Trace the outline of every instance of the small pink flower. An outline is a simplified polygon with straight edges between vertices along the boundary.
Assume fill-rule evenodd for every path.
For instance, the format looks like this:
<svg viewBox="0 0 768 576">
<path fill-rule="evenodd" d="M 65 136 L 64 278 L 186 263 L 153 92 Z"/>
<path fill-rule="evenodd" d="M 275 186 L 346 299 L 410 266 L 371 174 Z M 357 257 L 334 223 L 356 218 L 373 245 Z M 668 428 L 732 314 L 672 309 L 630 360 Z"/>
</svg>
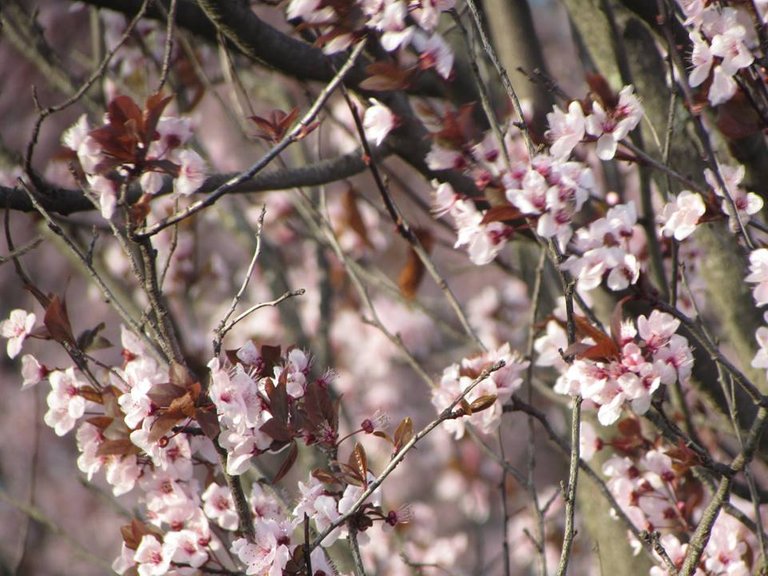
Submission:
<svg viewBox="0 0 768 576">
<path fill-rule="evenodd" d="M 16 309 L 10 312 L 9 318 L 0 323 L 0 335 L 8 339 L 7 348 L 7 353 L 10 358 L 14 358 L 20 353 L 23 342 L 32 331 L 36 320 L 35 313 L 28 313 L 24 310 L 20 309 Z"/>
<path fill-rule="evenodd" d="M 48 372 L 47 368 L 39 363 L 33 355 L 29 354 L 25 354 L 22 358 L 22 369 L 21 371 L 23 379 L 22 390 L 25 390 L 37 384 L 47 376 Z"/>
<path fill-rule="evenodd" d="M 177 158 L 180 163 L 179 175 L 175 181 L 175 192 L 184 195 L 189 195 L 195 192 L 204 183 L 206 175 L 206 166 L 205 162 L 199 154 L 192 150 L 184 150 L 179 153 Z"/>
<path fill-rule="evenodd" d="M 552 143 L 550 150 L 551 155 L 558 158 L 566 158 L 580 141 L 584 138 L 586 126 L 584 114 L 581 105 L 578 101 L 573 101 L 569 105 L 567 114 L 555 105 L 552 112 L 546 115 L 549 126 L 547 137 Z"/>
<path fill-rule="evenodd" d="M 690 191 L 684 190 L 671 202 L 663 207 L 661 218 L 664 223 L 662 230 L 665 236 L 674 236 L 675 240 L 682 241 L 694 232 L 699 221 L 706 211 L 706 207 L 700 194 Z"/>
<path fill-rule="evenodd" d="M 374 99 L 373 100 L 373 105 L 366 109 L 363 120 L 366 137 L 369 141 L 373 141 L 379 147 L 387 136 L 397 125 L 397 119 L 390 109 Z"/>
</svg>

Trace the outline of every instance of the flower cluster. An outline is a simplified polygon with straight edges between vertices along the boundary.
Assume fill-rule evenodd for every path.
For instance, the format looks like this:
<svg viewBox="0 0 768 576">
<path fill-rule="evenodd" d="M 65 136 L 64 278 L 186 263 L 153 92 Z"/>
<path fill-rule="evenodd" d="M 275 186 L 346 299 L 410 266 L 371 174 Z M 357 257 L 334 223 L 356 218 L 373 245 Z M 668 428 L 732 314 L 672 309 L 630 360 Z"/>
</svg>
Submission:
<svg viewBox="0 0 768 576">
<path fill-rule="evenodd" d="M 552 143 L 549 153 L 558 158 L 567 158 L 578 143 L 584 140 L 587 134 L 597 141 L 596 154 L 602 160 L 609 160 L 615 157 L 618 143 L 637 127 L 644 113 L 642 105 L 634 92 L 634 87 L 630 85 L 623 88 L 616 99 L 606 94 L 607 102 L 595 101 L 591 102 L 591 113 L 585 116 L 582 104 L 577 101 L 570 102 L 567 113 L 554 105 L 552 112 L 547 115 L 549 126 L 547 137 Z"/>
<path fill-rule="evenodd" d="M 599 286 L 607 273 L 607 286 L 612 290 L 623 290 L 637 282 L 640 272 L 640 255 L 645 247 L 644 238 L 637 223 L 637 218 L 634 202 L 615 206 L 608 211 L 605 217 L 593 221 L 588 227 L 580 228 L 575 235 L 573 250 L 581 256 L 571 256 L 562 264 L 562 268 L 578 279 L 579 290 L 590 290 Z"/>
<path fill-rule="evenodd" d="M 437 388 L 432 390 L 432 403 L 438 412 L 442 412 L 458 399 L 464 397 L 455 419 L 445 422 L 445 428 L 458 439 L 464 436 L 466 424 L 470 423 L 483 433 L 487 434 L 496 430 L 500 422 L 504 404 L 522 384 L 522 374 L 529 363 L 523 360 L 505 344 L 499 348 L 477 356 L 462 359 L 460 363 L 453 364 L 444 370 Z M 484 371 L 502 360 L 505 365 L 492 373 L 473 387 L 471 386 Z"/>
<path fill-rule="evenodd" d="M 689 83 L 693 88 L 708 83 L 707 96 L 711 105 L 715 106 L 730 100 L 739 88 L 734 77 L 739 71 L 753 64 L 754 57 L 748 47 L 751 42 L 748 32 L 752 27 L 749 17 L 732 7 L 723 7 L 698 1 L 679 1 L 680 6 L 687 17 L 685 22 L 689 27 L 689 36 L 693 46 L 691 57 L 692 69 L 689 76 Z M 741 16 L 749 24 L 745 26 L 740 23 Z"/>
<path fill-rule="evenodd" d="M 221 431 L 218 438 L 220 445 L 227 449 L 227 473 L 240 476 L 251 467 L 251 458 L 270 450 L 279 450 L 290 444 L 295 449 L 295 439 L 300 438 L 308 445 L 315 443 L 330 449 L 336 445 L 338 433 L 338 418 L 337 409 L 331 400 L 328 390 L 333 374 L 327 373 L 314 380 L 310 378 L 310 357 L 300 349 L 292 349 L 282 358 L 279 350 L 265 345 L 259 349 L 250 342 L 223 362 L 215 357 L 209 364 L 211 375 L 209 393 L 216 410 Z"/>
<path fill-rule="evenodd" d="M 642 414 L 648 410 L 653 393 L 662 384 L 670 385 L 676 381 L 686 382 L 690 375 L 693 361 L 691 351 L 686 338 L 675 333 L 681 323 L 668 314 L 653 310 L 648 317 L 642 315 L 637 318 L 637 326 L 630 322 L 622 322 L 619 333 L 610 337 L 587 324 L 585 320 L 578 323 L 585 335 L 590 337 L 594 344 L 580 343 L 568 350 L 575 352 L 575 358 L 556 382 L 554 390 L 561 394 L 580 395 L 598 407 L 598 418 L 600 423 L 607 426 L 617 421 L 624 406 L 629 404 L 635 413 Z M 548 333 L 536 349 L 543 350 L 564 341 L 564 333 L 558 336 Z M 539 365 L 557 365 L 554 351 L 538 361 Z M 556 324 L 552 322 L 554 332 L 558 332 Z"/>
<path fill-rule="evenodd" d="M 693 473 L 693 469 L 699 462 L 698 456 L 682 443 L 675 447 L 667 446 L 661 438 L 645 438 L 637 419 L 629 418 L 619 423 L 617 436 L 605 442 L 614 448 L 616 454 L 605 461 L 602 468 L 608 487 L 622 511 L 639 530 L 662 533 L 660 541 L 672 563 L 680 569 L 688 547 L 678 537 L 690 533 L 698 521 L 699 505 L 704 495 L 704 486 Z M 737 519 L 721 513 L 714 525 L 701 559 L 696 575 L 729 576 L 745 576 L 751 573 L 748 562 L 757 543 Z M 653 567 L 650 576 L 663 576 L 668 573 L 662 567 Z M 640 543 L 635 541 L 633 544 L 639 552 Z"/>
<path fill-rule="evenodd" d="M 505 174 L 504 181 L 507 200 L 524 214 L 537 219 L 536 232 L 544 238 L 556 238 L 561 248 L 565 247 L 574 232 L 571 226 L 572 218 L 580 209 L 589 196 L 594 186 L 593 174 L 589 168 L 578 162 L 568 162 L 546 154 L 542 154 L 534 157 L 527 168 Z"/>
<path fill-rule="evenodd" d="M 449 78 L 453 67 L 453 54 L 445 40 L 435 32 L 441 12 L 453 8 L 454 0 L 434 0 L 427 2 L 412 0 L 357 0 L 341 3 L 318 0 L 291 0 L 287 8 L 287 18 L 292 19 L 302 19 L 304 25 L 317 29 L 319 34 L 318 42 L 326 53 L 330 54 L 346 49 L 358 38 L 369 32 L 376 31 L 380 36 L 381 45 L 387 52 L 394 52 L 411 46 L 420 54 L 418 66 L 422 69 L 434 68 L 442 78 Z"/>
<path fill-rule="evenodd" d="M 201 186 L 205 177 L 205 163 L 198 153 L 186 147 L 192 135 L 190 120 L 161 115 L 171 98 L 155 95 L 149 97 L 143 110 L 128 96 L 118 96 L 111 101 L 102 126 L 92 129 L 85 115 L 63 134 L 62 140 L 64 145 L 74 153 L 79 164 L 84 185 L 96 195 L 103 217 L 111 219 L 118 201 L 125 192 L 128 185 L 137 180 L 144 194 L 153 195 L 162 189 L 164 173 L 174 178 L 174 192 L 188 196 Z"/>
</svg>

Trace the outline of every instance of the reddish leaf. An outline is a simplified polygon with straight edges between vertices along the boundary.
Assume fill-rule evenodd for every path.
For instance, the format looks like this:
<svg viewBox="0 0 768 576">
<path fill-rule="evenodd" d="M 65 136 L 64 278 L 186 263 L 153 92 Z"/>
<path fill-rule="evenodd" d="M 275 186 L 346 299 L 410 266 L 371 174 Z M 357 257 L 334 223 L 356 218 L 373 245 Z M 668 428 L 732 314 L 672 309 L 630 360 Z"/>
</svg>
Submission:
<svg viewBox="0 0 768 576">
<path fill-rule="evenodd" d="M 260 431 L 266 434 L 278 442 L 289 442 L 293 440 L 293 435 L 284 423 L 276 418 L 272 418 L 265 423 L 260 427 Z"/>
<path fill-rule="evenodd" d="M 104 349 L 112 346 L 112 344 L 106 339 L 98 335 L 105 327 L 105 323 L 101 322 L 95 328 L 84 330 L 77 338 L 77 346 L 80 350 L 89 351 Z"/>
<path fill-rule="evenodd" d="M 171 403 L 167 408 L 166 415 L 178 418 L 185 416 L 189 418 L 194 417 L 196 409 L 191 394 L 188 392 L 181 397 L 173 399 Z"/>
<path fill-rule="evenodd" d="M 414 298 L 425 273 L 425 267 L 421 260 L 413 248 L 410 248 L 405 266 L 401 270 L 398 279 L 398 285 L 403 295 L 408 299 Z M 431 233 L 426 229 L 419 229 L 414 231 L 419 241 L 427 252 L 431 252 L 433 241 Z"/>
<path fill-rule="evenodd" d="M 617 427 L 620 434 L 626 437 L 639 437 L 641 434 L 640 424 L 638 420 L 634 418 L 625 418 L 618 423 Z"/>
<path fill-rule="evenodd" d="M 99 456 L 121 456 L 138 453 L 138 448 L 130 441 L 129 437 L 115 440 L 105 439 L 98 447 L 96 454 Z"/>
<path fill-rule="evenodd" d="M 367 483 L 368 473 L 368 469 L 367 456 L 363 447 L 360 443 L 356 443 L 353 451 L 350 456 L 349 465 L 353 467 L 361 480 L 365 483 Z"/>
<path fill-rule="evenodd" d="M 291 442 L 288 454 L 286 458 L 283 462 L 280 468 L 272 480 L 272 483 L 276 483 L 280 481 L 290 470 L 296 461 L 298 454 L 298 448 L 296 442 Z"/>
<path fill-rule="evenodd" d="M 375 430 L 372 434 L 385 440 L 392 444 L 394 443 L 394 442 L 390 436 L 385 432 L 381 430 Z"/>
<path fill-rule="evenodd" d="M 493 406 L 496 401 L 497 396 L 493 394 L 488 395 L 484 395 L 478 398 L 471 402 L 470 407 L 471 413 L 476 413 L 487 409 Z"/>
<path fill-rule="evenodd" d="M 570 347 L 566 354 L 575 354 L 577 358 L 599 361 L 609 361 L 616 358 L 621 354 L 618 346 L 615 341 L 602 331 L 591 325 L 587 319 L 580 316 L 574 315 L 574 320 L 578 333 L 582 336 L 591 338 L 595 341 L 595 345 L 590 346 L 585 350 L 577 352 L 572 350 L 574 346 Z"/>
<path fill-rule="evenodd" d="M 159 530 L 148 524 L 143 523 L 137 519 L 132 519 L 130 524 L 122 526 L 120 529 L 123 540 L 128 548 L 134 550 L 138 547 L 142 539 L 146 535 L 151 535 L 157 538 L 159 542 L 162 542 L 162 535 Z"/>
<path fill-rule="evenodd" d="M 276 143 L 283 139 L 288 130 L 293 124 L 298 116 L 299 111 L 298 108 L 293 108 L 289 113 L 276 109 L 271 111 L 268 117 L 254 116 L 248 118 L 257 125 L 258 129 L 256 136 L 271 142 Z"/>
<path fill-rule="evenodd" d="M 195 419 L 198 423 L 206 436 L 212 440 L 216 440 L 220 433 L 220 426 L 215 411 L 198 408 L 195 414 Z"/>
<path fill-rule="evenodd" d="M 626 296 L 617 302 L 611 316 L 611 323 L 610 327 L 612 340 L 618 344 L 621 340 L 621 327 L 623 319 L 623 307 L 626 302 L 632 298 L 631 296 Z"/>
<path fill-rule="evenodd" d="M 151 444 L 157 442 L 172 430 L 173 427 L 183 419 L 175 414 L 162 414 L 156 418 L 156 419 L 152 424 L 150 432 L 148 436 L 148 440 Z"/>
<path fill-rule="evenodd" d="M 493 222 L 509 223 L 516 220 L 519 220 L 524 217 L 518 208 L 511 205 L 502 205 L 498 206 L 493 206 L 485 212 L 481 224 L 487 224 Z"/>
<path fill-rule="evenodd" d="M 361 82 L 360 88 L 367 90 L 382 91 L 400 90 L 408 87 L 410 83 L 410 79 L 413 74 L 414 69 L 405 70 L 390 62 L 378 61 L 366 67 L 366 73 L 370 76 Z"/>
<path fill-rule="evenodd" d="M 97 390 L 90 386 L 83 386 L 77 389 L 78 395 L 92 402 L 100 404 L 102 403 L 102 396 L 101 392 Z"/>
<path fill-rule="evenodd" d="M 394 440 L 394 451 L 395 453 L 399 452 L 402 447 L 409 442 L 413 435 L 413 424 L 410 417 L 405 417 L 399 424 L 396 429 L 393 436 Z"/>
<path fill-rule="evenodd" d="M 174 400 L 183 396 L 186 392 L 182 389 L 169 383 L 163 383 L 159 384 L 155 384 L 148 393 L 148 396 L 157 407 L 166 408 L 170 406 Z"/>
<path fill-rule="evenodd" d="M 755 135 L 765 128 L 756 110 L 743 91 L 739 89 L 731 99 L 717 107 L 717 127 L 726 137 L 732 140 L 736 140 Z"/>
<path fill-rule="evenodd" d="M 51 299 L 45 311 L 44 320 L 44 324 L 48 331 L 52 339 L 61 344 L 74 344 L 75 340 L 72 331 L 65 304 L 58 296 L 54 295 Z"/>
<path fill-rule="evenodd" d="M 311 474 L 314 478 L 323 483 L 328 484 L 332 484 L 337 483 L 337 478 L 333 474 L 326 470 L 320 469 L 314 469 Z"/>
<path fill-rule="evenodd" d="M 610 87 L 604 76 L 596 73 L 586 74 L 586 80 L 594 96 L 602 102 L 606 108 L 613 109 L 618 105 L 618 96 Z"/>
<path fill-rule="evenodd" d="M 143 139 L 146 144 L 159 138 L 159 135 L 156 134 L 156 127 L 164 110 L 172 99 L 172 96 L 164 96 L 158 92 L 148 97 L 145 103 L 145 110 L 143 116 Z"/>
<path fill-rule="evenodd" d="M 355 191 L 352 187 L 348 187 L 342 195 L 342 227 L 353 231 L 367 247 L 372 247 L 369 237 L 368 232 L 361 213 L 357 205 Z"/>
<path fill-rule="evenodd" d="M 95 416 L 87 419 L 85 421 L 95 427 L 103 431 L 104 430 L 111 425 L 114 420 L 114 418 L 107 416 Z"/>
</svg>

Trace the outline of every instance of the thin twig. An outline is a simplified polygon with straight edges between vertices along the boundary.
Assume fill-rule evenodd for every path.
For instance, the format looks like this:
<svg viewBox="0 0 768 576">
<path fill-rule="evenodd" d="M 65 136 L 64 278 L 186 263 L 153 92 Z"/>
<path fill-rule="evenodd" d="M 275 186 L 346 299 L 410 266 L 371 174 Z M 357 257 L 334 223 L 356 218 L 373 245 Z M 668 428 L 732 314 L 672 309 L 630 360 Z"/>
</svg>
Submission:
<svg viewBox="0 0 768 576">
<path fill-rule="evenodd" d="M 177 4 L 177 0 L 171 0 L 170 6 L 167 12 L 167 23 L 163 62 L 159 83 L 156 92 L 160 93 L 167 81 L 170 68 L 170 64 L 173 48 L 173 38 Z"/>
<path fill-rule="evenodd" d="M 481 16 L 474 0 L 466 0 L 466 4 L 469 9 L 472 16 L 484 50 L 490 59 L 495 69 L 501 80 L 507 95 L 510 100 L 515 111 L 519 118 L 518 126 L 520 129 L 528 152 L 529 162 L 534 158 L 535 152 L 535 147 L 529 133 L 523 110 L 519 99 L 513 87 L 508 75 L 486 33 Z"/>
<path fill-rule="evenodd" d="M 38 236 L 22 246 L 17 248 L 10 252 L 5 256 L 0 256 L 0 266 L 22 256 L 38 247 L 43 241 L 43 236 Z"/>
<path fill-rule="evenodd" d="M 234 312 L 240 300 L 243 296 L 246 290 L 253 272 L 260 253 L 262 244 L 261 239 L 266 211 L 266 205 L 263 205 L 257 223 L 255 233 L 256 243 L 252 257 L 245 275 L 241 284 L 240 288 L 232 301 L 229 308 L 221 320 L 219 326 L 215 331 L 216 335 L 213 346 L 214 350 L 214 356 L 219 356 L 222 341 L 225 335 L 232 327 L 225 328 L 229 319 Z"/>
</svg>

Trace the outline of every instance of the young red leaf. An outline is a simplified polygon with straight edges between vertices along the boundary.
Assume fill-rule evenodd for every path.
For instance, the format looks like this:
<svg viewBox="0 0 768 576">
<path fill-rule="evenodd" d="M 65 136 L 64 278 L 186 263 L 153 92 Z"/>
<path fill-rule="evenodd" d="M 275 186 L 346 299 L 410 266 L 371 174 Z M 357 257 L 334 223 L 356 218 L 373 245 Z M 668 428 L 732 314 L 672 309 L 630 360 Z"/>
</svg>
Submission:
<svg viewBox="0 0 768 576">
<path fill-rule="evenodd" d="M 409 442 L 413 435 L 413 424 L 410 417 L 405 417 L 399 424 L 396 429 L 393 436 L 394 440 L 394 452 L 397 453 L 408 442 Z"/>
<path fill-rule="evenodd" d="M 61 344 L 74 344 L 75 340 L 66 308 L 66 304 L 55 294 L 51 299 L 46 309 L 43 322 L 49 333 L 52 339 Z"/>
<path fill-rule="evenodd" d="M 470 405 L 470 409 L 472 413 L 476 413 L 487 409 L 493 406 L 498 396 L 491 394 L 489 395 L 484 395 L 472 401 Z"/>
<path fill-rule="evenodd" d="M 359 476 L 364 483 L 367 483 L 368 471 L 367 456 L 363 447 L 360 443 L 356 443 L 353 451 L 350 457 L 350 466 L 354 466 Z"/>
<path fill-rule="evenodd" d="M 298 447 L 296 442 L 291 442 L 288 454 L 286 458 L 283 462 L 280 468 L 272 480 L 272 484 L 279 482 L 290 470 L 297 460 L 298 452 Z"/>
</svg>

